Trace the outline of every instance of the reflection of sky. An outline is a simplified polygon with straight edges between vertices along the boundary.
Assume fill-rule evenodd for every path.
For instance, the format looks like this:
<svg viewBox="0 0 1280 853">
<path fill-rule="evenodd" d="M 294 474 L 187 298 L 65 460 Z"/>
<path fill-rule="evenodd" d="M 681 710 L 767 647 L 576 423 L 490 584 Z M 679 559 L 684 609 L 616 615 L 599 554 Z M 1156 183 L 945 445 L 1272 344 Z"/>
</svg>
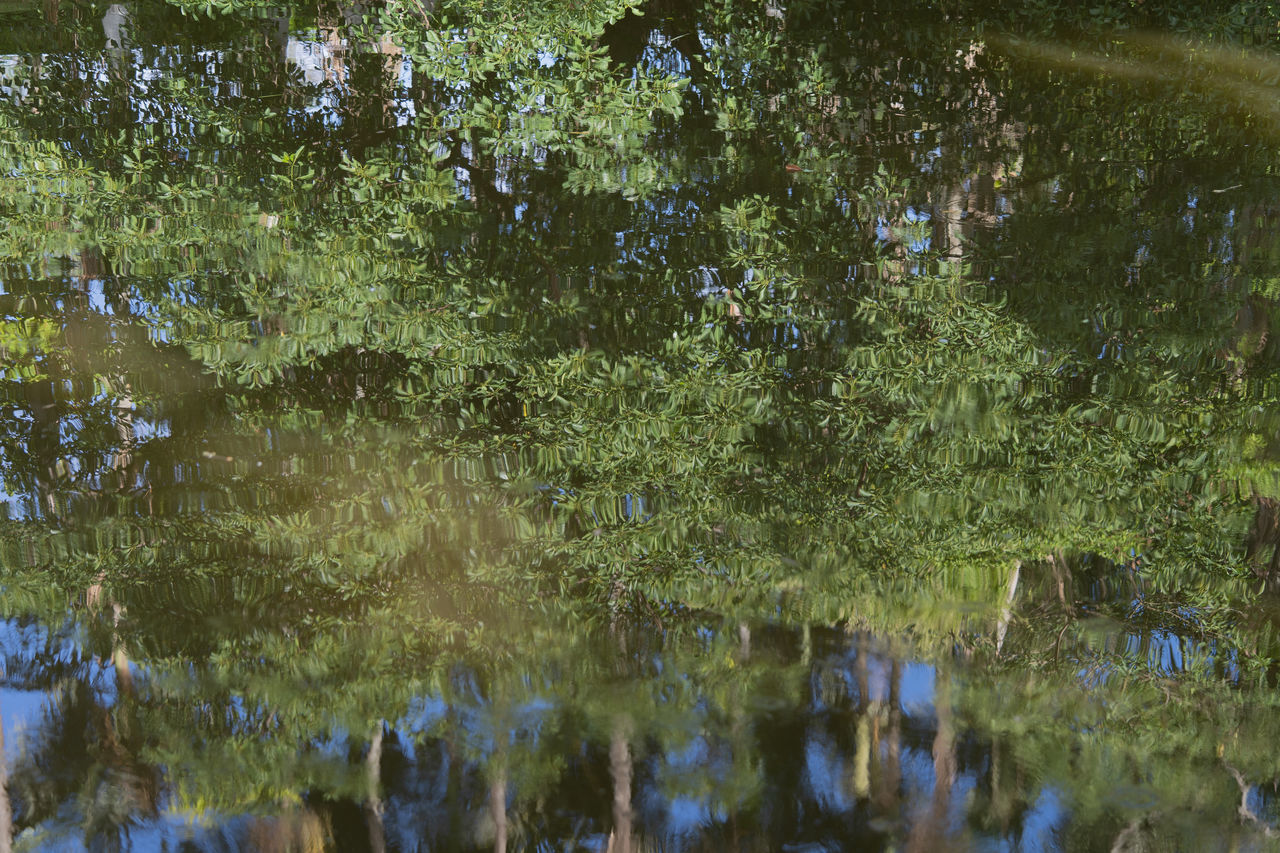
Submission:
<svg viewBox="0 0 1280 853">
<path fill-rule="evenodd" d="M 835 743 L 824 732 L 810 733 L 805 744 L 805 785 L 809 788 L 811 796 L 827 811 L 844 812 L 852 809 L 855 803 L 846 780 L 848 774 L 841 754 Z"/>
<path fill-rule="evenodd" d="M 932 714 L 936 674 L 936 669 L 932 665 L 920 663 L 908 662 L 903 664 L 900 688 L 900 701 L 902 709 L 909 714 L 915 715 Z"/>
<path fill-rule="evenodd" d="M 12 102 L 18 102 L 25 98 L 29 90 L 27 84 L 15 85 L 16 80 L 20 72 L 27 64 L 26 58 L 21 56 L 9 54 L 0 56 L 0 95 Z"/>
<path fill-rule="evenodd" d="M 207 812 L 197 814 L 184 810 L 165 809 L 154 820 L 129 822 L 125 849 L 133 851 L 215 850 L 238 849 L 228 846 L 228 839 L 254 838 L 248 827 L 255 819 L 248 817 L 227 818 Z M 60 814 L 59 818 L 40 825 L 40 850 L 53 850 L 62 853 L 106 849 L 99 842 L 90 847 L 85 844 L 85 830 L 79 819 L 68 819 Z"/>
<path fill-rule="evenodd" d="M 151 87 L 173 76 L 172 70 L 183 52 L 173 47 L 161 45 L 150 45 L 145 48 L 135 47 L 100 58 L 89 66 L 86 75 L 105 89 L 118 84 L 112 77 L 123 67 L 129 68 L 130 104 L 138 124 L 162 124 L 173 133 L 178 126 L 191 121 L 191 114 L 183 105 L 168 98 L 150 96 Z M 336 45 L 313 38 L 289 37 L 285 51 L 285 60 L 298 69 L 307 84 L 318 87 L 325 85 L 327 68 L 351 48 L 344 41 Z M 27 85 L 14 85 L 19 73 L 29 69 L 31 59 L 26 56 L 0 55 L 0 98 L 17 103 L 27 96 Z M 222 51 L 200 50 L 191 55 L 204 62 L 211 93 L 219 97 L 240 97 L 240 81 L 220 78 L 216 70 L 224 59 Z M 334 123 L 338 121 L 339 92 L 327 87 L 304 110 L 309 113 L 318 113 Z M 392 73 L 401 92 L 407 92 L 412 80 L 412 63 L 406 58 L 397 63 Z M 412 120 L 415 110 L 413 100 L 407 97 L 393 100 L 398 124 L 405 124 Z M 545 65 L 554 64 L 555 58 L 546 53 L 539 60 Z"/>
<path fill-rule="evenodd" d="M 47 691 L 17 685 L 25 683 L 37 685 L 45 679 L 40 677 L 45 667 L 72 664 L 80 657 L 78 649 L 70 640 L 54 638 L 46 627 L 34 624 L 21 624 L 15 620 L 0 621 L 0 657 L 3 661 L 3 677 L 0 683 L 0 716 L 4 729 L 4 758 L 11 762 L 23 748 L 23 731 L 33 731 L 38 728 L 49 699 Z"/>
<path fill-rule="evenodd" d="M 0 688 L 0 716 L 4 731 L 4 757 L 6 761 L 12 763 L 21 751 L 24 731 L 34 729 L 38 726 L 48 701 L 48 695 L 43 691 Z"/>
<path fill-rule="evenodd" d="M 1019 849 L 1028 853 L 1036 851 L 1049 851 L 1059 849 L 1058 834 L 1069 815 L 1056 788 L 1044 787 L 1040 793 L 1028 814 L 1024 816 Z"/>
<path fill-rule="evenodd" d="M 324 85 L 326 78 L 326 66 L 334 61 L 335 51 L 329 44 L 317 41 L 304 41 L 290 37 L 286 49 L 286 60 L 298 68 L 307 84 L 318 87 Z M 326 124 L 338 124 L 337 115 L 339 104 L 338 92 L 332 88 L 324 88 L 304 110 L 309 114 L 320 114 L 326 118 Z"/>
<path fill-rule="evenodd" d="M 927 810 L 932 792 L 934 776 L 932 756 L 920 750 L 908 747 L 903 749 L 900 758 L 903 790 L 907 801 L 918 811 Z"/>
<path fill-rule="evenodd" d="M 28 515 L 25 502 L 22 497 L 9 494 L 0 486 L 0 518 L 6 518 L 19 521 L 28 519 Z M 0 469 L 8 464 L 0 454 Z"/>
<path fill-rule="evenodd" d="M 728 744 L 695 728 L 684 739 L 657 754 L 639 750 L 637 772 L 633 794 L 640 824 L 678 850 L 696 839 L 701 831 L 727 819 L 723 798 L 733 788 L 734 774 L 741 771 Z M 813 718 L 793 759 L 800 763 L 799 783 L 794 791 L 774 791 L 843 821 L 860 822 L 859 802 L 850 786 L 853 754 L 820 719 Z M 114 691 L 114 674 L 109 662 L 85 660 L 76 642 L 38 625 L 22 625 L 12 622 L 0 623 L 0 646 L 12 676 L 39 669 L 51 657 L 75 667 L 82 678 L 99 684 L 99 701 L 108 707 Z M 445 793 L 454 780 L 449 754 L 424 745 L 426 761 L 418 761 L 415 749 L 406 750 L 421 796 L 409 797 L 407 789 L 388 790 L 386 822 L 404 838 L 420 837 L 421 821 L 447 810 Z M 129 830 L 132 849 L 177 849 L 186 840 L 204 850 L 214 837 L 237 838 L 242 818 L 205 813 L 198 815 L 165 809 L 157 819 L 138 823 Z M 1016 849 L 1005 840 L 987 836 L 969 837 L 976 850 L 1056 850 L 1057 834 L 1070 816 L 1057 790 L 1041 789 L 1023 819 Z M 934 759 L 927 741 L 903 744 L 901 755 L 902 785 L 909 821 L 925 819 L 935 794 Z M 49 699 L 42 690 L 0 689 L 0 710 L 6 735 L 6 757 L 12 762 L 22 745 L 21 731 L 40 725 Z M 537 696 L 509 707 L 501 716 L 500 727 L 515 741 L 537 742 L 544 725 L 561 707 L 551 698 Z M 952 838 L 967 837 L 965 823 L 988 765 L 980 762 L 958 771 L 951 788 L 944 830 Z M 901 663 L 902 706 L 911 716 L 932 718 L 937 670 L 926 663 Z M 451 709 L 438 695 L 417 698 L 396 725 L 400 743 L 420 743 Z M 474 701 L 452 708 L 472 748 L 492 749 L 495 718 L 477 683 L 471 683 Z M 856 651 L 841 651 L 816 664 L 841 675 L 846 697 L 856 698 Z M 870 701 L 888 697 L 889 662 L 864 649 Z M 339 765 L 347 762 L 350 742 L 362 740 L 336 728 L 310 745 Z M 79 837 L 65 821 L 44 826 L 53 841 Z M 252 717 L 239 699 L 229 709 L 242 725 Z M 471 679 L 463 674 L 455 684 L 466 688 Z M 873 764 L 884 760 L 873 752 Z M 78 849 L 73 841 L 64 849 Z"/>
<path fill-rule="evenodd" d="M 309 85 L 318 86 L 325 81 L 324 65 L 332 59 L 333 52 L 325 42 L 302 40 L 290 37 L 285 52 L 286 61 L 291 63 L 300 70 L 304 79 Z"/>
<path fill-rule="evenodd" d="M 709 770 L 712 759 L 711 751 L 705 738 L 697 735 L 681 748 L 669 750 L 663 755 L 657 774 L 657 785 L 643 788 L 640 792 L 645 813 L 663 815 L 663 833 L 669 836 L 686 836 L 695 834 L 700 828 L 712 822 L 713 814 L 710 805 L 710 797 L 705 794 L 701 796 L 689 789 L 695 787 L 704 788 L 697 782 L 698 778 L 713 775 Z"/>
<path fill-rule="evenodd" d="M 343 55 L 357 49 L 377 52 L 374 46 L 353 48 L 344 40 L 337 44 L 292 36 L 288 40 L 285 52 L 286 61 L 298 68 L 307 84 L 313 86 L 323 86 L 335 70 L 334 64 L 342 61 Z M 327 124 L 339 124 L 341 120 L 339 113 L 340 101 L 338 89 L 330 87 L 323 90 L 305 110 L 308 114 L 319 114 L 325 117 Z M 396 63 L 393 73 L 395 84 L 401 93 L 407 93 L 412 83 L 412 62 L 408 59 L 401 59 Z M 410 122 L 416 113 L 416 105 L 412 98 L 404 97 L 392 100 L 397 125 L 402 126 Z M 333 81 L 340 85 L 344 82 L 338 79 Z"/>
<path fill-rule="evenodd" d="M 79 642 L 66 630 L 56 633 L 37 623 L 23 624 L 15 620 L 0 622 L 0 657 L 4 667 L 2 683 L 11 689 L 21 689 L 20 684 L 36 689 L 50 681 L 55 672 L 60 679 L 62 673 L 69 670 L 95 694 L 95 701 L 104 708 L 114 704 L 117 689 L 114 666 L 110 662 L 86 656 Z M 136 679 L 141 675 L 141 668 L 131 662 L 130 669 Z"/>
</svg>

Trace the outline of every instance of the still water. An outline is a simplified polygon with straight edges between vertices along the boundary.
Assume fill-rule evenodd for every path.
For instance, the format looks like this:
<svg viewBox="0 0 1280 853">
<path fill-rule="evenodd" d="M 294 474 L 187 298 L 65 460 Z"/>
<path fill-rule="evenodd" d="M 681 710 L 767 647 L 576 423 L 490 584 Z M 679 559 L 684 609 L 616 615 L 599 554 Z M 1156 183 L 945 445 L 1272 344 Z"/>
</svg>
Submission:
<svg viewBox="0 0 1280 853">
<path fill-rule="evenodd" d="M 0 850 L 417 851 L 1259 850 L 1280 840 L 1280 344 L 1270 322 L 1280 299 L 1280 22 L 1266 4 L 1101 4 L 1084 11 L 1017 4 L 438 0 L 287 8 L 253 0 L 88 2 L 0 0 Z"/>
</svg>

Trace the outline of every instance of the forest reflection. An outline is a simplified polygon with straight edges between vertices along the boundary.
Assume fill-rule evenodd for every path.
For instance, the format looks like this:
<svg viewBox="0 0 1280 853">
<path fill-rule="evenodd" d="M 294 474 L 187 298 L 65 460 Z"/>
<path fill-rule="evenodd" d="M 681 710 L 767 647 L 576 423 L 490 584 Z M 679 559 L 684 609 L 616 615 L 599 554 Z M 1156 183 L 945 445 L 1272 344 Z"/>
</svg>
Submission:
<svg viewBox="0 0 1280 853">
<path fill-rule="evenodd" d="M 911 642 L 830 628 L 618 622 L 589 633 L 545 616 L 492 624 L 489 650 L 398 665 L 395 681 L 352 679 L 383 664 L 395 628 L 368 622 L 310 660 L 286 657 L 289 640 L 253 616 L 226 613 L 206 630 L 257 633 L 270 651 L 247 681 L 217 670 L 216 653 L 204 669 L 192 670 L 190 636 L 180 658 L 145 650 L 154 662 L 144 676 L 127 657 L 121 633 L 136 635 L 120 611 L 94 611 L 60 631 L 10 620 L 3 633 L 7 688 L 0 701 L 11 745 L 7 789 L 23 825 L 41 825 L 41 845 L 75 844 L 81 833 L 124 833 L 133 845 L 190 843 L 198 848 L 297 849 L 313 845 L 399 849 L 425 843 L 448 849 L 560 846 L 611 849 L 770 849 L 780 838 L 794 844 L 972 848 L 994 843 L 1054 845 L 1071 834 L 1073 809 L 1122 807 L 1161 811 L 1170 792 L 1126 781 L 1116 744 L 1098 743 L 1071 762 L 1118 762 L 1099 791 L 1055 775 L 1044 745 L 1102 715 L 1101 699 L 1079 689 L 1126 677 L 1122 661 L 1172 677 L 1191 665 L 1195 639 L 1100 616 L 1050 623 L 1040 610 L 1105 607 L 1106 599 L 1071 591 L 1100 567 L 1052 565 L 1026 568 L 1014 623 L 1045 627 L 1014 629 L 998 649 L 980 619 L 954 638 L 950 654 L 928 661 L 910 655 Z M 269 816 L 234 817 L 253 802 L 289 790 L 309 791 L 294 806 Z M 1092 591 L 1133 581 L 1126 567 L 1082 586 Z M 1240 781 L 1262 815 L 1273 808 L 1265 790 Z M 70 795 L 81 803 L 82 817 L 68 823 L 62 805 Z M 1234 680 L 1209 654 L 1197 663 Z M 173 608 L 174 591 L 153 593 L 157 605 Z M 158 618 L 137 608 L 129 617 L 154 626 Z M 207 601 L 193 612 L 216 613 Z M 1225 810 L 1234 794 L 1219 793 Z"/>
<path fill-rule="evenodd" d="M 1277 391 L 1274 22 L 1257 4 L 1194 20 L 1214 41 L 1155 31 L 1160 13 L 1128 6 L 1127 19 L 1029 19 L 1019 4 L 760 4 L 411 2 L 284 9 L 251 0 L 132 2 L 97 10 L 65 1 L 1 7 L 0 171 L 0 644 L 3 648 L 0 849 L 411 850 L 1256 849 L 1280 832 L 1274 588 L 1280 581 Z"/>
<path fill-rule="evenodd" d="M 442 692 L 415 697 L 400 718 L 382 721 L 371 738 L 339 728 L 295 745 L 289 775 L 322 778 L 365 807 L 310 796 L 278 818 L 238 820 L 215 831 L 189 824 L 188 809 L 223 809 L 264 783 L 252 755 L 242 757 L 245 736 L 292 738 L 286 721 L 244 704 L 211 702 L 185 723 L 165 711 L 173 698 L 160 681 L 137 690 L 114 669 L 62 641 L 64 664 L 12 673 L 9 690 L 22 692 L 21 747 L 13 756 L 7 788 L 27 820 L 44 824 L 43 844 L 73 843 L 83 826 L 61 824 L 54 814 L 66 794 L 90 792 L 86 819 L 176 841 L 185 837 L 204 845 L 233 842 L 251 849 L 285 849 L 365 835 L 373 849 L 410 847 L 423 842 L 447 848 L 545 844 L 632 849 L 769 849 L 767 839 L 790 838 L 796 843 L 884 843 L 897 836 L 914 850 L 989 838 L 1048 839 L 1065 818 L 1059 792 L 1030 785 L 1016 767 L 1001 766 L 1000 744 L 958 738 L 961 689 L 955 669 L 916 662 L 872 637 L 825 630 L 699 631 L 684 650 L 647 648 L 624 654 L 620 646 L 647 642 L 652 634 L 602 636 L 595 669 L 581 655 L 495 669 L 455 665 L 442 675 Z M 59 642 L 9 623 L 4 632 L 9 659 L 24 645 Z M 230 752 L 205 748 L 194 765 L 182 740 L 193 738 L 206 744 L 236 744 Z M 990 826 L 962 828 L 997 802 L 1002 817 Z M 166 746 L 140 748 L 144 731 L 150 740 Z"/>
</svg>

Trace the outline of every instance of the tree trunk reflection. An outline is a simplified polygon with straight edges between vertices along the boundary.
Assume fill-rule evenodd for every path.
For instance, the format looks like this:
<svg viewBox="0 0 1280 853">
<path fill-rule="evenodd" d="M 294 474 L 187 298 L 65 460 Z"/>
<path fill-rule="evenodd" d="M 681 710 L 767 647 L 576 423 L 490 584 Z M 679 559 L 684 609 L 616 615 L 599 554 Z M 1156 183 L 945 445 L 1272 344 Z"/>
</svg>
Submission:
<svg viewBox="0 0 1280 853">
<path fill-rule="evenodd" d="M 620 715 L 615 719 L 610 744 L 610 769 L 613 787 L 613 825 L 606 853 L 631 853 L 633 816 L 632 805 L 632 777 L 633 771 L 629 740 L 632 726 L 629 718 Z"/>
</svg>

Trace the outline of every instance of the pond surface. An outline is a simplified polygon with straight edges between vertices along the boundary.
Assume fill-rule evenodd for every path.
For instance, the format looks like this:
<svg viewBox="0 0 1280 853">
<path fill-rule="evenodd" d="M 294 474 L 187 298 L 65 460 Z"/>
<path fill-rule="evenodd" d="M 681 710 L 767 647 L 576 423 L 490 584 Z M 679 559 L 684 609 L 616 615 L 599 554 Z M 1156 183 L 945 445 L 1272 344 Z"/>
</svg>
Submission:
<svg viewBox="0 0 1280 853">
<path fill-rule="evenodd" d="M 1005 4 L 460 0 L 285 8 L 250 0 L 0 3 L 0 850 L 437 850 L 692 851 L 1269 849 L 1280 835 L 1280 337 L 1280 23 L 1266 4 L 1101 4 L 1077 11 Z"/>
</svg>

